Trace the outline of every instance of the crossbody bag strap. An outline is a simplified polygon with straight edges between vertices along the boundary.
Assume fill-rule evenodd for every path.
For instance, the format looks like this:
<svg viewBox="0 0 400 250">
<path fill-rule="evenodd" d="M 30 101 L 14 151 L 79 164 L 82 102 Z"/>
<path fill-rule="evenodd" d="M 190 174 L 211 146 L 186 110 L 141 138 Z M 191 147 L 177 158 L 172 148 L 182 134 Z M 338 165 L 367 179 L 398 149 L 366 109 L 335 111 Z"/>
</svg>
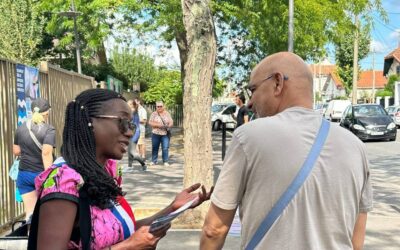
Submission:
<svg viewBox="0 0 400 250">
<path fill-rule="evenodd" d="M 85 189 L 82 187 L 79 191 L 79 221 L 80 237 L 82 245 L 82 249 L 85 250 L 90 250 L 91 248 L 91 239 L 92 225 L 90 209 L 89 198 L 87 193 Z"/>
<path fill-rule="evenodd" d="M 260 225 L 250 241 L 247 246 L 245 250 L 250 250 L 254 249 L 259 243 L 290 202 L 296 194 L 307 178 L 312 170 L 314 165 L 320 154 L 322 148 L 328 135 L 330 126 L 330 122 L 322 118 L 322 123 L 313 145 L 303 165 L 297 175 L 287 189 L 282 195 L 271 210 L 267 215 Z"/>
<path fill-rule="evenodd" d="M 39 149 L 42 150 L 43 146 L 42 145 L 38 140 L 34 134 L 31 129 L 31 120 L 28 120 L 27 122 L 27 126 L 30 136 Z"/>
</svg>

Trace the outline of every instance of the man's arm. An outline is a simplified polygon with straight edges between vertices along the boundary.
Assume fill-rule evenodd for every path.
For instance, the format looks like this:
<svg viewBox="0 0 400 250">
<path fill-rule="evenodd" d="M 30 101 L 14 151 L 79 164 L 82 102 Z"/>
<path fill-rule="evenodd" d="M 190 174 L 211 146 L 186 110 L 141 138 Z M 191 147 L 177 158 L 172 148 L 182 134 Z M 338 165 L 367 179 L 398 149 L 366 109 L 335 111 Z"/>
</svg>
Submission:
<svg viewBox="0 0 400 250">
<path fill-rule="evenodd" d="M 353 234 L 352 240 L 353 248 L 355 250 L 362 250 L 363 248 L 366 230 L 367 214 L 368 213 L 359 213 L 354 229 Z"/>
<path fill-rule="evenodd" d="M 236 209 L 232 210 L 225 210 L 218 207 L 211 202 L 211 205 L 206 217 L 203 227 L 200 245 L 200 249 L 207 250 L 222 249 L 223 245 L 224 245 L 225 239 L 233 220 L 235 215 Z"/>
</svg>

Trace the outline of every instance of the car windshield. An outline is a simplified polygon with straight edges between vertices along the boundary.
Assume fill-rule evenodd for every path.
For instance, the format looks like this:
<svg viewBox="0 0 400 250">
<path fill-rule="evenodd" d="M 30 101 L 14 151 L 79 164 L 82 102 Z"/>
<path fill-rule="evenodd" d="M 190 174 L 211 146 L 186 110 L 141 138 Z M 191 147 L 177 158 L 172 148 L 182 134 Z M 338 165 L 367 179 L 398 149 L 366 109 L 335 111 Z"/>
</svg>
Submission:
<svg viewBox="0 0 400 250">
<path fill-rule="evenodd" d="M 375 105 L 377 106 L 372 106 L 354 106 L 354 113 L 355 117 L 369 117 L 386 115 L 385 111 L 384 110 L 381 106 Z"/>
<path fill-rule="evenodd" d="M 220 112 L 224 107 L 224 105 L 213 105 L 211 109 L 213 113 Z"/>
</svg>

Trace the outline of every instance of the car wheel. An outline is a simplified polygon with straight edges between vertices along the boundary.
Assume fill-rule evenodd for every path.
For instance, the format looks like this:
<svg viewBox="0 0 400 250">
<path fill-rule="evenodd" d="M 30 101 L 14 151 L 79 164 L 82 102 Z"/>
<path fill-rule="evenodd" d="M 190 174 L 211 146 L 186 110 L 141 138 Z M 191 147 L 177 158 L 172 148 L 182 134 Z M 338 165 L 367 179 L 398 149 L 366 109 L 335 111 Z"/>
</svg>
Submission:
<svg viewBox="0 0 400 250">
<path fill-rule="evenodd" d="M 221 122 L 219 120 L 215 120 L 217 121 L 214 121 L 213 126 L 214 127 L 212 127 L 214 131 L 217 131 L 221 129 Z"/>
<path fill-rule="evenodd" d="M 392 141 L 395 141 L 396 139 L 396 137 L 391 138 L 388 140 Z"/>
</svg>

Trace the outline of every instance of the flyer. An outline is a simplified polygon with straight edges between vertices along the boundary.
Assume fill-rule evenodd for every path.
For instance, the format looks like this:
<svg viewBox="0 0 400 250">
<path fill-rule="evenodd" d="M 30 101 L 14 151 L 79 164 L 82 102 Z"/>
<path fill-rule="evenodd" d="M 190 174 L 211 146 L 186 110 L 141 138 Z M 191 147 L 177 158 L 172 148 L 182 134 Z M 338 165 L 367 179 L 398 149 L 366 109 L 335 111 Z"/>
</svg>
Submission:
<svg viewBox="0 0 400 250">
<path fill-rule="evenodd" d="M 169 223 L 176 218 L 185 211 L 195 202 L 198 200 L 198 197 L 188 202 L 184 205 L 178 209 L 173 212 L 172 212 L 153 221 L 150 227 L 149 232 L 153 232 L 163 227 L 167 224 Z"/>
</svg>

